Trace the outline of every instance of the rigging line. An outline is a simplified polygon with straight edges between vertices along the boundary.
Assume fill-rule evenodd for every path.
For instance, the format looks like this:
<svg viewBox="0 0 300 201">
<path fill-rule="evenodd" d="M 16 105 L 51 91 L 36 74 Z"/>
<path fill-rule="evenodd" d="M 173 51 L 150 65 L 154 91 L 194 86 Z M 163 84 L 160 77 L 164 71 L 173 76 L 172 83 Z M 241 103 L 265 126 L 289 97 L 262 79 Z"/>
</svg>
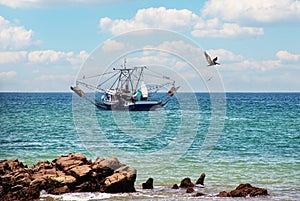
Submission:
<svg viewBox="0 0 300 201">
<path fill-rule="evenodd" d="M 147 68 L 149 72 L 150 72 L 157 75 L 155 76 L 162 79 L 165 79 L 175 81 L 171 79 L 167 76 L 165 76 L 154 71 L 153 71 L 148 68 Z M 154 76 L 155 75 L 153 75 L 153 76 Z"/>
<path fill-rule="evenodd" d="M 138 77 L 138 81 L 137 81 L 135 90 L 137 90 L 138 85 L 141 79 L 142 75 L 143 76 L 142 72 L 143 74 L 143 68 L 141 68 L 140 75 Z"/>
<path fill-rule="evenodd" d="M 115 76 L 118 75 L 118 72 L 116 73 L 102 82 L 103 83 L 97 84 L 99 85 L 95 88 L 101 87 L 101 85 L 102 85 L 108 81 Z M 112 86 L 113 86 L 113 85 L 112 84 Z"/>
<path fill-rule="evenodd" d="M 106 73 L 95 75 L 87 77 L 86 77 L 84 74 L 82 79 L 78 79 L 80 80 L 89 79 L 101 76 L 108 74 L 115 73 L 113 72 L 106 72 Z"/>
</svg>

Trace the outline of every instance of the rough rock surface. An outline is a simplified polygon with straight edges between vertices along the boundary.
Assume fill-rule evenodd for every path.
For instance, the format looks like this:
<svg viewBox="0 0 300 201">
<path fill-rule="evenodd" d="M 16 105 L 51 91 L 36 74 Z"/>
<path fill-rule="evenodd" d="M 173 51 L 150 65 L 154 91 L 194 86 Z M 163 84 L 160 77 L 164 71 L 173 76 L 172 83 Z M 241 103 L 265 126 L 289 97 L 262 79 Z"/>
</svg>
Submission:
<svg viewBox="0 0 300 201">
<path fill-rule="evenodd" d="M 199 184 L 203 186 L 204 184 L 204 180 L 206 175 L 204 174 L 206 173 L 202 173 L 196 182 L 196 184 Z"/>
<path fill-rule="evenodd" d="M 240 184 L 236 189 L 229 192 L 225 192 L 225 191 L 219 193 L 218 196 L 219 197 L 245 197 L 249 196 L 251 197 L 260 196 L 264 196 L 268 195 L 268 193 L 266 189 L 262 188 L 254 187 L 248 183 L 246 184 Z"/>
<path fill-rule="evenodd" d="M 154 182 L 153 178 L 148 178 L 148 180 L 144 183 L 142 183 L 142 188 L 145 189 L 153 189 L 153 180 Z"/>
<path fill-rule="evenodd" d="M 98 157 L 94 163 L 83 155 L 76 153 L 71 153 L 66 156 L 62 156 L 56 159 L 51 162 L 47 161 L 39 162 L 30 168 L 25 165 L 21 162 L 17 160 L 0 160 L 0 194 L 1 200 L 32 200 L 38 198 L 41 190 L 44 190 L 48 193 L 57 194 L 72 192 L 104 192 L 108 193 L 129 192 L 135 192 L 134 183 L 136 179 L 136 169 L 129 167 L 124 164 L 120 163 L 118 159 L 114 157 L 106 159 Z"/>
<path fill-rule="evenodd" d="M 191 181 L 191 179 L 187 177 L 188 178 L 184 178 L 181 182 L 179 187 L 182 188 L 194 187 L 195 186 Z"/>
</svg>

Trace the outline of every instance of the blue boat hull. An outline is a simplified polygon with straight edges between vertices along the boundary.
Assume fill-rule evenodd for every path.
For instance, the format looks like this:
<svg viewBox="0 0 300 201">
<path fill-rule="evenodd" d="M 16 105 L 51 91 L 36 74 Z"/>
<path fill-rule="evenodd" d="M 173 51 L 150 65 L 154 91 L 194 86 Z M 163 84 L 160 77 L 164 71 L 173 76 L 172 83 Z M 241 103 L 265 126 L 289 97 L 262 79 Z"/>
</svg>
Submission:
<svg viewBox="0 0 300 201">
<path fill-rule="evenodd" d="M 161 103 L 163 102 L 151 101 L 139 101 L 135 103 L 127 106 L 120 104 L 110 104 L 100 103 L 96 103 L 96 105 L 99 109 L 108 110 L 117 110 L 134 111 L 148 111 L 155 110 L 155 109 L 163 107 L 165 104 Z"/>
</svg>

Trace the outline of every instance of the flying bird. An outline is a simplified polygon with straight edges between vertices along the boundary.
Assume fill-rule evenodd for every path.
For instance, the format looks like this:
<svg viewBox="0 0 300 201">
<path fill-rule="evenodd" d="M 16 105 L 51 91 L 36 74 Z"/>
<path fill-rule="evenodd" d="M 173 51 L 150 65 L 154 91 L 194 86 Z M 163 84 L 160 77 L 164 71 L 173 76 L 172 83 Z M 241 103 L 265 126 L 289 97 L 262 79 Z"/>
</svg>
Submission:
<svg viewBox="0 0 300 201">
<path fill-rule="evenodd" d="M 211 58 L 205 50 L 204 52 L 205 56 L 208 63 L 208 66 L 219 65 L 221 64 L 219 63 L 217 63 L 217 61 L 218 57 L 216 57 L 212 60 Z"/>
</svg>

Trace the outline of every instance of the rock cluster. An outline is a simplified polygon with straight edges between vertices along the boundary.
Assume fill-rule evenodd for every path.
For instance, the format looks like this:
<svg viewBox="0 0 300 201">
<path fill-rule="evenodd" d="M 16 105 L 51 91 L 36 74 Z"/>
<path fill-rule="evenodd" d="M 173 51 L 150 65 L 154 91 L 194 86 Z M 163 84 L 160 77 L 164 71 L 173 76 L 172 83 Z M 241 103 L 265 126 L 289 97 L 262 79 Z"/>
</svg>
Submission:
<svg viewBox="0 0 300 201">
<path fill-rule="evenodd" d="M 219 197 L 245 197 L 249 196 L 251 197 L 260 196 L 264 196 L 268 195 L 267 189 L 262 188 L 254 187 L 248 183 L 246 184 L 240 184 L 236 189 L 229 192 L 225 192 L 225 191 L 219 193 L 218 196 Z"/>
<path fill-rule="evenodd" d="M 47 193 L 54 194 L 58 194 L 72 192 L 104 192 L 108 193 L 129 192 L 135 192 L 134 183 L 136 179 L 136 169 L 129 167 L 124 164 L 120 163 L 118 159 L 114 157 L 105 159 L 103 158 L 97 158 L 95 162 L 93 162 L 81 154 L 71 153 L 66 156 L 62 156 L 56 159 L 51 162 L 47 161 L 39 162 L 32 167 L 28 167 L 18 160 L 0 160 L 0 197 L 4 200 L 30 200 L 38 198 L 41 190 L 45 190 Z"/>
</svg>

